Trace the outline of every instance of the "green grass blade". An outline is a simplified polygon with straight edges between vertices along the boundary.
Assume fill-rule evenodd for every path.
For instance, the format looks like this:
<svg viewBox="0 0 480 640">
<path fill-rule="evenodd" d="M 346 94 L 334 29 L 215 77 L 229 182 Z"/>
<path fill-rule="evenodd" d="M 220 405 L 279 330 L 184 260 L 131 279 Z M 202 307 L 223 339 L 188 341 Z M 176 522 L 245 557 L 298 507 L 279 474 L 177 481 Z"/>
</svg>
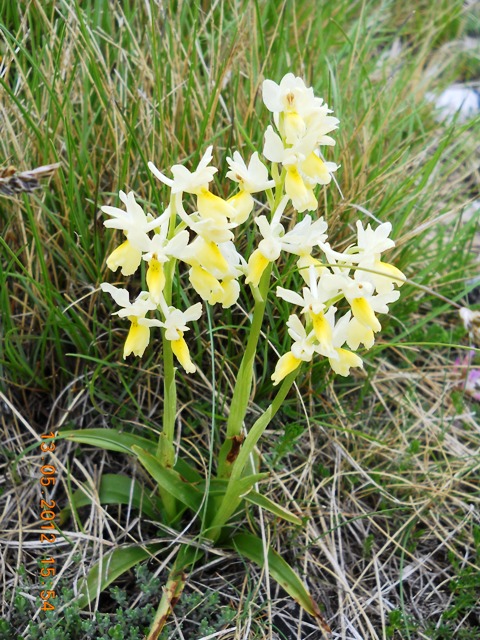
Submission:
<svg viewBox="0 0 480 640">
<path fill-rule="evenodd" d="M 244 498 L 249 503 L 255 505 L 272 513 L 278 517 L 291 523 L 299 526 L 303 524 L 302 519 L 283 507 L 258 492 L 251 490 Z"/>
<path fill-rule="evenodd" d="M 64 438 L 79 443 L 86 444 L 112 451 L 132 453 L 132 447 L 135 445 L 153 453 L 156 451 L 156 443 L 139 436 L 133 434 L 121 432 L 114 429 L 95 429 L 75 430 L 66 430 L 61 432 L 57 438 Z"/>
<path fill-rule="evenodd" d="M 81 608 L 85 607 L 101 592 L 118 577 L 139 563 L 149 558 L 161 549 L 161 545 L 157 544 L 155 545 L 149 545 L 145 548 L 137 547 L 124 547 L 116 549 L 102 558 L 100 562 L 93 566 L 86 578 L 79 588 L 80 597 L 76 604 Z"/>
<path fill-rule="evenodd" d="M 318 606 L 299 577 L 286 561 L 276 552 L 272 549 L 268 549 L 268 570 L 273 579 L 308 613 L 315 618 L 323 630 L 329 632 L 330 630 L 321 613 Z M 232 542 L 232 546 L 242 555 L 261 567 L 265 565 L 264 545 L 261 539 L 251 534 L 242 533 L 233 537 Z"/>
</svg>

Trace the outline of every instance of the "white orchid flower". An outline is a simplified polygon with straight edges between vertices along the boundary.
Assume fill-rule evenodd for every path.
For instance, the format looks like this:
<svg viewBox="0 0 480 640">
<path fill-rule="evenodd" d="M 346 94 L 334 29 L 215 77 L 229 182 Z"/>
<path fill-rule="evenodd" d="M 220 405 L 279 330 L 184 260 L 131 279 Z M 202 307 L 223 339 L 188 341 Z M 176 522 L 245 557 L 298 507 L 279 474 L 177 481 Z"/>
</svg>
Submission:
<svg viewBox="0 0 480 640">
<path fill-rule="evenodd" d="M 195 194 L 200 193 L 202 189 L 208 188 L 208 185 L 213 179 L 214 174 L 219 170 L 214 167 L 208 166 L 213 158 L 212 150 L 214 146 L 209 146 L 199 163 L 196 169 L 192 172 L 182 165 L 176 165 L 172 166 L 171 171 L 173 175 L 173 179 L 167 177 L 151 162 L 147 163 L 149 168 L 155 176 L 159 180 L 171 188 L 173 194 L 185 192 Z"/>
<path fill-rule="evenodd" d="M 121 190 L 118 195 L 126 207 L 126 211 L 116 207 L 104 206 L 100 209 L 112 218 L 104 221 L 104 227 L 121 229 L 128 238 L 107 257 L 107 267 L 114 271 L 120 268 L 123 275 L 128 276 L 136 272 L 141 262 L 143 252 L 148 245 L 149 241 L 148 233 L 164 224 L 169 215 L 168 210 L 155 220 L 150 214 L 146 215 L 142 207 L 137 203 L 133 192 L 125 193 Z"/>
<path fill-rule="evenodd" d="M 253 154 L 247 166 L 239 152 L 235 151 L 232 158 L 227 157 L 227 162 L 230 168 L 225 176 L 238 183 L 241 190 L 250 193 L 254 193 L 275 187 L 275 181 L 268 178 L 268 170 L 259 158 L 258 151 Z"/>
<path fill-rule="evenodd" d="M 310 362 L 315 351 L 315 336 L 313 330 L 308 334 L 299 317 L 292 313 L 287 322 L 288 332 L 293 341 L 293 343 L 290 351 L 280 357 L 276 365 L 274 372 L 271 377 L 274 385 L 278 384 L 290 373 L 299 367 L 302 361 Z"/>
<path fill-rule="evenodd" d="M 334 315 L 336 310 L 333 306 L 326 315 L 333 314 L 329 319 L 333 326 L 332 333 L 332 341 L 336 356 L 335 358 L 329 357 L 329 362 L 333 370 L 340 375 L 344 376 L 348 376 L 351 368 L 358 367 L 363 368 L 363 363 L 360 357 L 351 351 L 342 348 L 346 340 L 348 344 L 348 331 L 351 324 L 351 313 L 347 312 L 343 317 L 339 319 L 337 323 L 334 322 Z"/>
<path fill-rule="evenodd" d="M 126 211 L 116 207 L 106 205 L 101 207 L 102 212 L 113 217 L 104 221 L 104 226 L 108 228 L 114 228 L 123 230 L 128 239 L 134 244 L 137 238 L 141 240 L 141 244 L 143 244 L 144 236 L 161 225 L 168 216 L 167 212 L 155 219 L 150 215 L 145 214 L 143 208 L 136 202 L 133 190 L 127 194 L 121 190 L 119 193 L 120 200 L 126 205 Z"/>
<path fill-rule="evenodd" d="M 150 319 L 145 317 L 146 313 L 157 308 L 156 304 L 151 298 L 148 292 L 142 291 L 135 300 L 131 303 L 129 297 L 129 292 L 108 283 L 102 283 L 101 286 L 102 291 L 109 293 L 116 303 L 122 308 L 113 314 L 122 317 L 127 317 L 131 323 L 129 331 L 124 347 L 123 358 L 125 358 L 132 353 L 141 357 L 149 343 L 150 339 L 150 328 L 156 326 L 161 326 L 160 321 L 155 319 Z"/>
<path fill-rule="evenodd" d="M 184 312 L 172 306 L 168 307 L 163 297 L 160 304 L 164 317 L 164 321 L 160 322 L 160 326 L 165 327 L 165 338 L 170 341 L 172 350 L 177 359 L 185 370 L 189 373 L 194 373 L 196 368 L 190 357 L 189 349 L 183 336 L 185 332 L 189 330 L 187 323 L 198 320 L 201 316 L 202 312 L 202 304 L 198 303 L 189 307 Z"/>
</svg>

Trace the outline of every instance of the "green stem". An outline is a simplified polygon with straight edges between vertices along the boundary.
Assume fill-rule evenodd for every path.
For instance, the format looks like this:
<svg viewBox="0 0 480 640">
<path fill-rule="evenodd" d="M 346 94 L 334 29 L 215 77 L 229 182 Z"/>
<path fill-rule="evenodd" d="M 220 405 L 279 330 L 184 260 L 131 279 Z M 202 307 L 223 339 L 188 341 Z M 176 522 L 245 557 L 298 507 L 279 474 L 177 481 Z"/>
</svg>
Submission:
<svg viewBox="0 0 480 640">
<path fill-rule="evenodd" d="M 165 329 L 162 330 L 163 353 L 164 395 L 163 429 L 158 442 L 157 457 L 163 467 L 173 467 L 175 459 L 175 450 L 174 445 L 176 410 L 177 401 L 174 359 L 170 341 L 165 338 Z M 176 261 L 172 258 L 166 264 L 164 273 L 165 277 L 165 284 L 163 294 L 167 305 L 171 305 L 173 282 Z M 175 233 L 176 217 L 176 210 L 173 197 L 170 204 L 171 212 L 169 223 L 168 239 L 172 238 Z M 167 511 L 172 516 L 175 512 L 175 502 L 173 498 L 171 505 L 165 504 Z"/>
<path fill-rule="evenodd" d="M 258 294 L 254 307 L 252 322 L 245 352 L 241 362 L 233 394 L 226 429 L 226 438 L 221 448 L 219 456 L 219 467 L 218 476 L 223 477 L 228 476 L 229 466 L 227 458 L 235 442 L 235 438 L 240 436 L 250 397 L 251 392 L 255 359 L 258 342 L 264 317 L 271 274 L 272 264 L 270 263 L 266 268 L 259 284 Z"/>
<path fill-rule="evenodd" d="M 168 578 L 167 583 L 163 589 L 163 594 L 146 640 L 157 640 L 167 622 L 168 618 L 181 595 L 185 586 L 187 577 L 186 570 L 189 566 L 193 565 L 199 554 L 197 549 L 190 549 L 185 545 L 181 547 Z"/>
<path fill-rule="evenodd" d="M 204 534 L 213 541 L 217 540 L 222 528 L 237 508 L 241 500 L 237 486 L 252 453 L 258 441 L 281 406 L 295 379 L 301 367 L 298 367 L 295 371 L 291 372 L 283 381 L 273 401 L 267 410 L 252 426 L 232 466 L 230 477 L 223 499 L 209 528 Z"/>
<path fill-rule="evenodd" d="M 252 386 L 255 357 L 264 317 L 273 264 L 269 263 L 261 278 L 258 289 L 254 289 L 255 302 L 252 321 L 246 349 L 240 366 L 234 390 L 226 428 L 226 437 L 220 450 L 218 464 L 218 476 L 225 478 L 230 476 L 232 460 L 240 441 L 242 428 L 248 407 Z M 272 213 L 276 211 L 284 194 L 285 170 L 279 175 L 277 164 L 272 164 L 272 174 L 276 182 L 274 196 L 270 191 L 268 198 Z"/>
<path fill-rule="evenodd" d="M 241 363 L 237 380 L 235 387 L 228 419 L 226 437 L 230 438 L 241 433 L 243 423 L 250 396 L 253 376 L 254 363 L 259 339 L 265 311 L 272 267 L 272 262 L 266 268 L 259 284 L 259 291 L 260 295 L 259 299 L 255 302 L 252 321 L 246 349 Z"/>
</svg>

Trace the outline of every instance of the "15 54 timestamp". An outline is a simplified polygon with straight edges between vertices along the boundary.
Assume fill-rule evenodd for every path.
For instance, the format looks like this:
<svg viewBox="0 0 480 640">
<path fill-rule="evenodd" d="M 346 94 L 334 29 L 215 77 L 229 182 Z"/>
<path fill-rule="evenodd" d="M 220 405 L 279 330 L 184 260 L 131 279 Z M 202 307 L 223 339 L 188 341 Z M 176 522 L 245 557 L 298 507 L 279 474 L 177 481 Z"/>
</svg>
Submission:
<svg viewBox="0 0 480 640">
<path fill-rule="evenodd" d="M 54 440 L 56 434 L 52 432 L 41 436 L 42 440 L 39 446 L 42 453 L 45 454 L 41 459 L 44 463 L 40 468 L 40 476 L 39 480 L 41 487 L 42 498 L 40 500 L 40 518 L 43 522 L 40 527 L 42 531 L 39 541 L 42 547 L 42 556 L 44 552 L 45 545 L 54 544 L 57 539 L 57 528 L 55 519 L 59 515 L 56 511 L 56 502 L 52 499 L 48 499 L 47 493 L 49 488 L 53 488 L 56 483 L 57 475 L 57 470 L 55 465 L 50 461 L 46 461 L 47 454 L 52 453 L 56 447 Z M 41 586 L 51 586 L 49 584 L 56 574 L 55 557 L 43 557 L 40 561 L 39 581 Z M 40 591 L 40 597 L 42 601 L 41 609 L 44 611 L 55 610 L 55 605 L 50 601 L 56 598 L 56 592 L 51 589 L 47 588 Z"/>
</svg>

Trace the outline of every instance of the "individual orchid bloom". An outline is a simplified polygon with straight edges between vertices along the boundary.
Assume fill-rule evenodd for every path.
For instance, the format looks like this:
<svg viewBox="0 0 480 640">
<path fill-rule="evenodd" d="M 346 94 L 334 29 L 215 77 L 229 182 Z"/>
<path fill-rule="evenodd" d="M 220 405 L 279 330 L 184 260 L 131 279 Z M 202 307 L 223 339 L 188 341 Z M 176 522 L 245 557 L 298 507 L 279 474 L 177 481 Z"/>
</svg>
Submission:
<svg viewBox="0 0 480 640">
<path fill-rule="evenodd" d="M 160 233 L 156 233 L 153 237 L 149 239 L 149 244 L 147 252 L 143 254 L 142 258 L 148 263 L 148 267 L 146 275 L 147 286 L 153 300 L 158 304 L 165 285 L 165 277 L 163 265 L 172 257 L 183 259 L 182 258 L 185 254 L 189 240 L 189 233 L 185 230 L 181 231 L 168 241 L 166 235 L 169 228 L 165 225 L 160 228 Z"/>
<path fill-rule="evenodd" d="M 216 243 L 199 236 L 192 242 L 181 258 L 192 267 L 189 273 L 190 282 L 199 295 L 211 305 L 221 303 L 224 308 L 231 307 L 238 298 L 240 290 L 237 280 L 244 270 L 245 261 L 236 250 L 233 242 Z"/>
<path fill-rule="evenodd" d="M 307 314 L 318 314 L 324 311 L 325 307 L 325 302 L 331 298 L 330 292 L 325 292 L 320 285 L 321 279 L 318 279 L 314 266 L 312 265 L 309 270 L 309 286 L 302 289 L 302 295 L 294 291 L 279 287 L 276 290 L 276 295 L 286 301 L 302 307 L 302 313 Z"/>
<path fill-rule="evenodd" d="M 320 346 L 319 353 L 328 357 L 335 357 L 332 341 L 332 329 L 325 313 L 326 303 L 331 297 L 331 293 L 322 289 L 321 284 L 321 278 L 318 279 L 313 265 L 309 270 L 310 282 L 310 286 L 302 289 L 303 296 L 295 292 L 277 286 L 276 295 L 291 303 L 302 307 L 302 313 L 307 315 L 313 325 L 313 329 L 317 340 Z"/>
<path fill-rule="evenodd" d="M 405 282 L 406 278 L 404 274 L 395 266 L 385 262 L 368 257 L 363 261 L 358 264 L 355 274 L 355 278 L 371 282 L 376 290 L 379 294 L 384 294 L 393 290 L 395 286 L 400 287 Z"/>
<path fill-rule="evenodd" d="M 239 187 L 238 193 L 228 199 L 228 203 L 235 208 L 236 214 L 230 218 L 236 223 L 241 224 L 247 219 L 254 207 L 254 200 L 251 194 L 273 188 L 276 181 L 268 179 L 268 170 L 260 160 L 257 151 L 252 155 L 248 167 L 238 151 L 234 151 L 233 158 L 226 158 L 230 169 L 225 176 L 238 183 Z"/>
<path fill-rule="evenodd" d="M 392 291 L 395 285 L 399 287 L 405 282 L 406 278 L 404 274 L 398 269 L 392 265 L 381 261 L 377 258 L 375 254 L 359 253 L 356 245 L 350 246 L 342 253 L 333 250 L 328 243 L 320 242 L 319 246 L 325 254 L 328 263 L 335 275 L 331 277 L 341 276 L 346 279 L 345 282 L 350 282 L 349 273 L 353 267 L 355 270 L 354 278 L 357 282 L 368 283 L 372 289 L 382 294 Z"/>
<path fill-rule="evenodd" d="M 146 215 L 143 209 L 136 201 L 134 192 L 132 191 L 127 194 L 121 190 L 119 193 L 120 200 L 126 205 L 126 211 L 116 207 L 106 205 L 101 207 L 102 212 L 113 217 L 104 221 L 104 226 L 108 228 L 114 228 L 122 230 L 131 243 L 142 248 L 145 241 L 145 236 L 151 231 L 162 225 L 169 214 L 166 212 L 158 218 L 154 219 L 150 214 Z"/>
<path fill-rule="evenodd" d="M 127 317 L 131 323 L 129 331 L 124 347 L 123 357 L 124 359 L 132 353 L 137 356 L 141 357 L 149 343 L 150 339 L 150 328 L 154 326 L 161 326 L 159 320 L 146 318 L 145 316 L 148 312 L 157 308 L 156 304 L 151 298 L 148 292 L 142 291 L 133 303 L 130 302 L 128 291 L 114 286 L 108 283 L 102 283 L 101 286 L 102 291 L 109 293 L 116 303 L 122 308 L 113 314 L 122 317 Z"/>
<path fill-rule="evenodd" d="M 202 217 L 197 211 L 191 214 L 187 214 L 183 206 L 180 193 L 175 196 L 175 204 L 176 210 L 182 221 L 199 236 L 217 243 L 221 243 L 233 240 L 234 236 L 231 230 L 238 225 L 234 222 L 229 222 L 227 216 L 207 217 Z M 232 213 L 236 215 L 233 206 Z"/>
<path fill-rule="evenodd" d="M 350 319 L 351 315 L 348 311 L 338 322 L 334 323 L 334 316 L 336 311 L 335 307 L 331 307 L 328 312 L 329 320 L 333 326 L 332 335 L 332 341 L 336 355 L 334 358 L 330 357 L 329 362 L 333 370 L 338 374 L 344 376 L 348 376 L 351 368 L 358 367 L 363 368 L 363 363 L 360 357 L 351 351 L 343 348 L 345 341 L 348 340 L 348 331 L 351 321 Z"/>
<path fill-rule="evenodd" d="M 284 250 L 292 254 L 301 256 L 310 255 L 314 247 L 323 242 L 327 238 L 326 231 L 328 226 L 323 217 L 313 221 L 310 215 L 307 215 L 282 237 L 282 246 Z"/>
<path fill-rule="evenodd" d="M 302 361 L 310 362 L 315 351 L 315 335 L 313 331 L 308 333 L 298 316 L 291 314 L 287 322 L 288 332 L 293 341 L 291 350 L 282 356 L 277 363 L 274 372 L 271 377 L 274 385 L 276 385 L 280 382 L 290 373 L 299 367 Z"/>
<path fill-rule="evenodd" d="M 107 267 L 113 271 L 121 267 L 121 273 L 126 277 L 136 272 L 141 262 L 142 254 L 149 242 L 149 232 L 163 225 L 170 215 L 167 211 L 156 219 L 146 215 L 142 207 L 137 203 L 133 192 L 125 193 L 120 190 L 119 197 L 126 207 L 126 211 L 113 206 L 103 206 L 100 210 L 113 217 L 103 222 L 105 227 L 121 229 L 128 238 L 107 257 Z"/>
<path fill-rule="evenodd" d="M 350 305 L 353 315 L 360 323 L 374 332 L 378 332 L 381 328 L 380 323 L 376 317 L 371 302 L 373 295 L 373 286 L 368 282 L 358 282 L 348 277 L 348 283 L 343 288 L 343 292 Z"/>
<path fill-rule="evenodd" d="M 392 226 L 390 222 L 382 223 L 374 230 L 369 223 L 364 230 L 361 220 L 356 222 L 357 232 L 357 243 L 356 248 L 359 254 L 373 255 L 376 259 L 385 251 L 395 246 L 395 243 L 389 236 L 392 230 Z"/>
<path fill-rule="evenodd" d="M 331 180 L 331 175 L 338 167 L 335 163 L 323 161 L 315 152 L 316 142 L 308 136 L 292 147 L 285 147 L 281 138 L 270 125 L 265 132 L 263 153 L 270 161 L 282 164 L 286 170 L 285 181 L 285 190 L 291 199 L 295 209 L 300 212 L 307 210 L 316 210 L 318 203 L 312 188 L 318 184 L 328 184 Z"/>
<path fill-rule="evenodd" d="M 287 73 L 279 84 L 271 80 L 265 80 L 262 87 L 263 100 L 267 108 L 274 113 L 274 121 L 288 144 L 293 144 L 296 140 L 305 136 L 307 129 L 305 117 L 322 106 L 323 102 L 320 98 L 316 98 L 312 88 L 307 88 L 303 80 L 291 73 Z"/>
<path fill-rule="evenodd" d="M 352 280 L 349 286 L 344 289 L 345 296 L 351 307 L 353 316 L 363 325 L 374 332 L 378 332 L 381 328 L 380 323 L 374 313 L 388 313 L 388 305 L 398 299 L 400 295 L 399 291 L 395 290 L 380 294 L 373 295 L 373 287 L 368 281 L 360 282 Z"/>
<path fill-rule="evenodd" d="M 301 138 L 314 136 L 316 145 L 325 144 L 335 144 L 334 140 L 326 135 L 338 127 L 338 119 L 328 115 L 332 112 L 321 98 L 315 97 L 312 87 L 307 88 L 303 80 L 289 73 L 278 84 L 271 80 L 265 80 L 263 84 L 263 100 L 268 109 L 274 113 L 274 121 L 282 136 L 288 144 L 293 144 Z"/>
<path fill-rule="evenodd" d="M 270 223 L 265 216 L 258 216 L 255 220 L 263 238 L 260 242 L 258 248 L 251 255 L 248 265 L 246 282 L 257 286 L 262 274 L 269 262 L 277 260 L 282 250 L 296 255 L 303 256 L 310 254 L 314 246 L 322 242 L 326 237 L 325 232 L 327 228 L 326 222 L 321 218 L 312 223 L 311 216 L 307 216 L 293 227 L 290 231 L 286 232 L 280 220 L 289 197 L 285 195 L 281 202 Z"/>
<path fill-rule="evenodd" d="M 268 170 L 259 158 L 258 151 L 253 154 L 247 167 L 245 162 L 238 151 L 234 151 L 233 158 L 226 157 L 230 169 L 225 176 L 238 183 L 241 190 L 248 193 L 255 193 L 273 188 L 276 181 L 268 179 Z"/>
<path fill-rule="evenodd" d="M 321 107 L 313 111 L 310 115 L 306 116 L 305 121 L 307 125 L 308 136 L 311 136 L 315 141 L 315 146 L 334 146 L 336 143 L 334 139 L 327 135 L 338 128 L 339 122 L 340 122 L 338 118 L 328 115 L 332 112 L 325 103 Z"/>
<path fill-rule="evenodd" d="M 185 370 L 189 373 L 194 373 L 196 368 L 190 357 L 189 349 L 183 336 L 185 332 L 190 330 L 186 323 L 197 320 L 201 317 L 202 311 L 202 303 L 197 303 L 184 311 L 179 310 L 172 306 L 168 307 L 163 297 L 160 304 L 164 317 L 164 321 L 158 323 L 165 328 L 165 338 L 170 341 L 172 350 L 177 359 Z"/>
<path fill-rule="evenodd" d="M 398 268 L 390 264 L 380 260 L 381 253 L 395 246 L 394 242 L 389 236 L 393 227 L 390 222 L 380 224 L 374 231 L 369 223 L 364 230 L 361 220 L 356 222 L 358 236 L 357 245 L 350 249 L 350 252 L 355 252 L 355 257 L 358 262 L 358 269 L 357 273 L 361 279 L 368 279 L 373 283 L 377 292 L 381 294 L 391 291 L 395 285 L 399 287 L 405 282 L 405 276 Z"/>
<path fill-rule="evenodd" d="M 182 311 L 172 306 L 167 306 L 164 298 L 162 298 L 160 305 L 164 318 L 164 320 L 159 324 L 166 329 L 165 334 L 166 339 L 170 341 L 178 340 L 181 336 L 180 335 L 189 330 L 187 323 L 198 320 L 202 314 L 202 303 L 197 303 Z"/>
<path fill-rule="evenodd" d="M 288 196 L 284 196 L 273 216 L 271 222 L 264 216 L 258 216 L 255 221 L 261 233 L 263 238 L 260 242 L 258 247 L 252 254 L 248 262 L 246 284 L 251 283 L 254 287 L 258 286 L 262 275 L 269 263 L 277 260 L 280 255 L 282 248 L 282 244 L 281 237 L 285 235 L 285 230 L 280 221 L 289 198 Z"/>
<path fill-rule="evenodd" d="M 302 116 L 306 115 L 323 103 L 321 99 L 315 97 L 313 88 L 306 86 L 304 80 L 299 77 L 295 77 L 293 73 L 287 73 L 278 84 L 272 80 L 266 79 L 262 85 L 262 93 L 263 101 L 268 110 L 274 113 L 287 112 L 297 112 Z"/>
<path fill-rule="evenodd" d="M 354 279 L 349 275 L 352 265 L 335 265 L 335 258 L 327 254 L 332 272 L 325 272 L 320 279 L 320 283 L 325 290 L 330 292 L 332 298 L 340 294 L 344 296 L 350 304 L 353 315 L 361 325 L 375 333 L 381 329 L 380 323 L 376 317 L 375 313 L 388 313 L 388 304 L 398 299 L 400 294 L 397 290 L 375 295 L 375 286 L 368 278 L 362 279 L 362 270 L 356 269 Z M 358 340 L 366 345 L 371 341 L 371 335 L 362 330 L 358 335 Z M 351 337 L 352 345 L 356 339 Z M 342 257 L 348 258 L 348 254 Z"/>
<path fill-rule="evenodd" d="M 213 179 L 214 174 L 219 170 L 214 167 L 208 166 L 213 158 L 212 150 L 214 146 L 209 146 L 199 163 L 196 169 L 192 172 L 182 165 L 176 165 L 172 166 L 171 171 L 173 175 L 173 179 L 169 178 L 159 171 L 157 167 L 151 162 L 147 163 L 149 168 L 155 176 L 159 180 L 171 188 L 172 194 L 176 194 L 184 192 L 195 194 L 200 193 L 203 189 L 207 189 L 209 184 Z"/>
</svg>

